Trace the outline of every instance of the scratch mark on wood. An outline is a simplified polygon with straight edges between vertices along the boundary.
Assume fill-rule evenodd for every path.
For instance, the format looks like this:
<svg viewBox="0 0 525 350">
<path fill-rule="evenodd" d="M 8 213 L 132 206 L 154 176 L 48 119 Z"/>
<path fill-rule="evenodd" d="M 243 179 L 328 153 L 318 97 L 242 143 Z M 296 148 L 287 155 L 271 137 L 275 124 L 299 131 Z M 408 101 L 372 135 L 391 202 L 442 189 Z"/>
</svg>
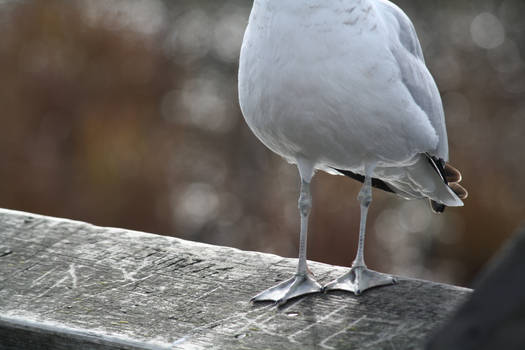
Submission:
<svg viewBox="0 0 525 350">
<path fill-rule="evenodd" d="M 216 291 L 220 289 L 222 287 L 220 286 L 217 287 L 211 290 L 196 298 L 195 301 L 201 300 L 202 299 L 212 294 Z"/>
<path fill-rule="evenodd" d="M 406 324 L 402 323 L 397 326 L 396 329 L 388 333 L 379 333 L 380 338 L 374 341 L 366 343 L 364 346 L 368 348 L 375 348 L 376 345 L 387 342 L 391 342 L 394 338 L 406 334 L 410 334 L 415 330 L 421 327 L 423 325 L 420 323 L 408 328 Z"/>
<path fill-rule="evenodd" d="M 334 333 L 323 339 L 318 345 L 326 349 L 335 350 L 335 348 L 326 344 L 328 342 L 335 337 L 341 334 L 342 334 L 353 327 L 355 327 L 360 321 L 365 320 L 367 316 L 365 315 L 354 321 L 346 327 L 341 330 Z"/>
<path fill-rule="evenodd" d="M 45 291 L 36 297 L 36 298 L 40 298 L 44 296 L 50 292 L 50 291 L 56 287 L 60 286 L 60 285 L 70 277 L 67 276 L 65 277 L 64 277 L 58 281 Z"/>
<path fill-rule="evenodd" d="M 182 337 L 172 342 L 172 346 L 176 346 L 185 342 L 186 341 L 186 337 Z"/>
<path fill-rule="evenodd" d="M 261 322 L 255 322 L 260 316 L 265 317 L 263 316 L 268 316 L 266 313 L 259 316 L 254 320 L 252 320 L 245 318 L 245 320 L 247 323 L 245 327 L 243 327 L 243 330 L 245 330 L 250 326 L 254 326 L 258 327 L 258 329 L 264 333 L 272 336 L 275 337 L 282 336 L 272 331 L 268 325 L 269 322 L 274 319 L 276 315 L 271 315 L 265 319 Z M 275 329 L 275 324 L 274 327 Z"/>
<path fill-rule="evenodd" d="M 73 289 L 76 289 L 77 287 L 77 282 L 78 282 L 75 269 L 75 264 L 73 263 L 69 265 L 71 266 L 70 267 L 68 271 L 71 277 L 72 281 L 72 285 Z"/>
<path fill-rule="evenodd" d="M 288 338 L 291 342 L 298 343 L 295 339 L 296 336 L 308 330 L 314 326 L 332 317 L 336 314 L 347 308 L 347 304 L 338 308 L 333 311 L 322 317 L 321 317 L 314 322 L 290 335 Z"/>
<path fill-rule="evenodd" d="M 56 269 L 56 267 L 55 267 L 43 274 L 39 277 L 33 281 L 30 287 L 32 288 L 38 285 L 41 280 L 42 280 L 51 273 L 55 271 Z"/>
<path fill-rule="evenodd" d="M 145 258 L 140 265 L 134 270 L 132 272 L 128 272 L 124 267 L 118 267 L 121 271 L 123 275 L 124 281 L 131 281 L 133 282 L 137 280 L 134 276 L 148 265 L 148 262 Z"/>
<path fill-rule="evenodd" d="M 272 303 L 271 305 L 266 306 L 253 310 L 246 312 L 248 313 L 239 312 L 227 317 L 212 321 L 201 326 L 195 328 L 181 337 L 174 341 L 172 344 L 179 345 L 191 339 L 194 335 L 203 330 L 207 329 L 211 329 L 215 328 L 220 325 L 227 322 L 241 321 L 245 321 L 249 322 L 239 329 L 237 329 L 237 332 L 244 330 L 251 325 L 253 325 L 252 321 L 246 316 L 262 311 L 268 311 L 266 310 L 273 307 Z M 264 314 L 259 316 L 266 315 Z"/>
</svg>

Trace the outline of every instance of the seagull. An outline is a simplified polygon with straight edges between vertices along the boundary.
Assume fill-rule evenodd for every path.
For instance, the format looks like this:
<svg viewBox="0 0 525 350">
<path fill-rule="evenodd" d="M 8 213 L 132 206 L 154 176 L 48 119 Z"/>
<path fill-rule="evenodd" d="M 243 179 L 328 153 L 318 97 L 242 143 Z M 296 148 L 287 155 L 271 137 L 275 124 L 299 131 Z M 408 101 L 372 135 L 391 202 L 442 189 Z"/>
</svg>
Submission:
<svg viewBox="0 0 525 350">
<path fill-rule="evenodd" d="M 299 258 L 296 275 L 256 295 L 251 301 L 272 301 L 282 304 L 301 295 L 332 290 L 343 290 L 359 294 L 370 288 L 394 284 L 394 277 L 367 268 L 364 259 L 366 217 L 372 198 L 372 187 L 392 193 L 406 199 L 429 199 L 432 211 L 441 212 L 447 207 L 462 206 L 468 192 L 460 185 L 461 173 L 448 163 L 448 142 L 442 102 L 435 81 L 426 66 L 421 47 L 412 22 L 400 8 L 386 0 L 254 0 L 240 53 L 238 84 L 240 106 L 247 125 L 262 143 L 290 163 L 297 165 L 300 177 L 300 193 L 298 203 L 300 218 Z M 308 220 L 312 204 L 310 184 L 316 170 L 349 177 L 364 183 L 358 195 L 361 213 L 357 254 L 349 271 L 323 287 L 314 278 L 307 265 L 306 255 Z"/>
</svg>

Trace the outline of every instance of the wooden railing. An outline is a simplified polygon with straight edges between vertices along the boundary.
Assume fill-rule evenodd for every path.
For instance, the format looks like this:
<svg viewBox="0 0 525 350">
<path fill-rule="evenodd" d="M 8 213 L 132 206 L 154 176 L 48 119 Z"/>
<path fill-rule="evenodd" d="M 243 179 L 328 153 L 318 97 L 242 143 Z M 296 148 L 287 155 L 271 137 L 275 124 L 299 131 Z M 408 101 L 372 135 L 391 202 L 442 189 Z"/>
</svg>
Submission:
<svg viewBox="0 0 525 350">
<path fill-rule="evenodd" d="M 82 349 L 369 349 L 422 349 L 431 334 L 472 291 L 465 288 L 399 277 L 398 285 L 370 290 L 359 296 L 343 292 L 311 295 L 293 300 L 280 308 L 270 303 L 253 304 L 249 302 L 250 296 L 294 274 L 296 260 L 272 255 L 192 242 L 170 237 L 121 229 L 99 227 L 80 222 L 0 209 L 0 349 Z M 326 282 L 345 272 L 346 268 L 310 262 L 310 268 L 320 282 Z"/>
</svg>

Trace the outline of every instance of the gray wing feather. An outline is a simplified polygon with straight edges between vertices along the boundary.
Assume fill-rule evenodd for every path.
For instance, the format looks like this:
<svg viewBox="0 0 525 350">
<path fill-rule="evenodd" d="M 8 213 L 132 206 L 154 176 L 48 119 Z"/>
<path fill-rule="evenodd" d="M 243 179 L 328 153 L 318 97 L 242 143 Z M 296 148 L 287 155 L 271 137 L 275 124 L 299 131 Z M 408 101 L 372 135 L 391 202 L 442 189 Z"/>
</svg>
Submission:
<svg viewBox="0 0 525 350">
<path fill-rule="evenodd" d="M 399 41 L 393 40 L 391 47 L 391 51 L 399 66 L 403 82 L 409 91 L 417 105 L 426 113 L 439 138 L 439 142 L 436 150 L 430 153 L 448 162 L 448 142 L 442 101 L 436 84 L 432 76 L 426 67 L 421 47 L 415 30 L 409 18 L 395 5 L 386 1 L 378 1 L 383 10 L 386 11 L 387 16 L 384 16 L 385 20 L 396 27 Z M 393 21 L 398 23 L 391 23 Z"/>
</svg>

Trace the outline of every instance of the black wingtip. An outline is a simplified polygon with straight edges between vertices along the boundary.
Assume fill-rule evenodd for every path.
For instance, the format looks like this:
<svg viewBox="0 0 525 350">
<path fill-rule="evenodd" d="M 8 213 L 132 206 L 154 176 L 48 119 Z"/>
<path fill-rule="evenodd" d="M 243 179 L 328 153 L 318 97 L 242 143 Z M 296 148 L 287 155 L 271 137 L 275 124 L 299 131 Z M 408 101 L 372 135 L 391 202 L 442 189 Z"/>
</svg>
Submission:
<svg viewBox="0 0 525 350">
<path fill-rule="evenodd" d="M 462 180 L 462 176 L 459 170 L 447 163 L 442 159 L 432 156 L 427 153 L 427 158 L 429 162 L 441 177 L 445 184 L 449 186 L 456 195 L 461 199 L 467 198 L 468 194 L 467 190 L 457 183 Z M 433 200 L 430 200 L 430 204 L 432 209 L 434 213 L 441 213 L 445 210 L 446 206 Z"/>
<path fill-rule="evenodd" d="M 439 203 L 433 200 L 430 200 L 430 205 L 433 212 L 437 214 L 443 213 L 446 207 L 446 205 Z"/>
</svg>

